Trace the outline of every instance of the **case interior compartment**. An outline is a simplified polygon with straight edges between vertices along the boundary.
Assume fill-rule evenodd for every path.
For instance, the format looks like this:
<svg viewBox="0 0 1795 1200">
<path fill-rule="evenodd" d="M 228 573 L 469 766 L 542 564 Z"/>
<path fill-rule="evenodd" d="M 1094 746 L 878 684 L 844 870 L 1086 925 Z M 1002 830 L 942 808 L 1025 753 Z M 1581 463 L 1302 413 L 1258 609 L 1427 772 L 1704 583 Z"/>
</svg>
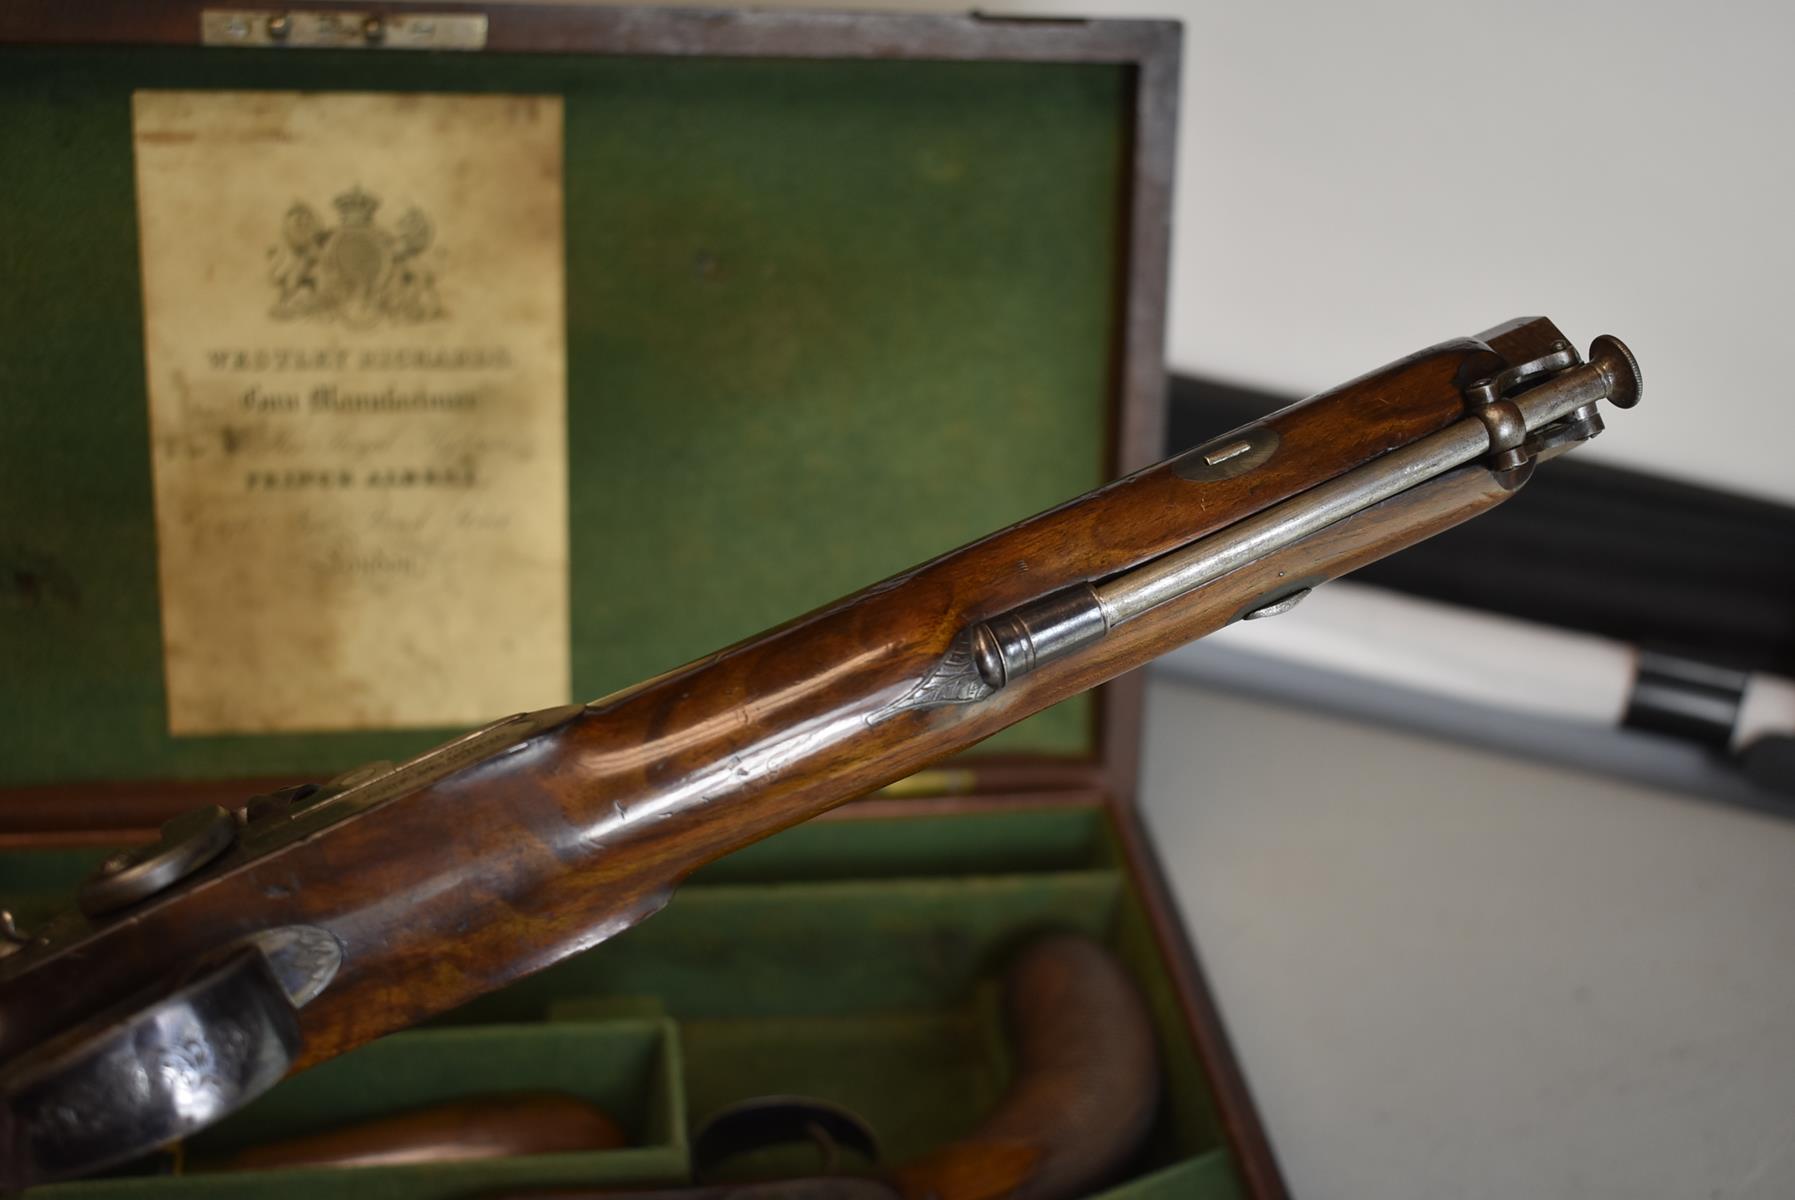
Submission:
<svg viewBox="0 0 1795 1200">
<path fill-rule="evenodd" d="M 1143 990 L 1160 1043 L 1164 1090 L 1154 1130 L 1124 1181 L 1102 1195 L 1120 1200 L 1237 1195 L 1205 1081 L 1107 814 L 1095 803 L 826 818 L 787 831 L 700 872 L 653 918 L 595 949 L 444 1016 L 423 1029 L 377 1042 L 283 1083 L 265 1099 L 206 1137 L 249 1142 L 286 1121 L 317 1126 L 315 1112 L 380 1111 L 392 1055 L 427 1054 L 431 1044 L 475 1049 L 495 1038 L 477 1069 L 483 1091 L 505 1089 L 510 1068 L 566 1071 L 588 1038 L 608 1056 L 591 1082 L 612 1098 L 624 1076 L 649 1092 L 621 1110 L 656 1141 L 646 1148 L 589 1155 L 593 1180 L 666 1182 L 667 1154 L 678 1154 L 674 1178 L 686 1169 L 683 1125 L 742 1098 L 779 1093 L 808 1094 L 852 1108 L 878 1131 L 886 1163 L 898 1163 L 971 1131 L 1004 1092 L 1011 1070 L 996 988 L 1008 955 L 1033 934 L 1050 930 L 1083 931 L 1111 947 Z M 67 892 L 93 852 L 0 854 L 0 896 L 20 911 L 41 913 Z M 443 1165 L 356 1195 L 445 1196 L 478 1190 L 468 1165 Z M 234 1195 L 305 1195 L 317 1171 L 233 1177 Z M 566 1181 L 564 1155 L 502 1160 L 507 1184 Z M 70 1196 L 159 1195 L 171 1180 L 61 1184 Z M 647 1060 L 679 1064 L 660 1101 Z M 655 1058 L 640 1042 L 664 1017 L 671 1028 Z M 799 1155 L 788 1169 L 816 1169 Z M 445 1086 L 457 1069 L 443 1063 Z"/>
</svg>

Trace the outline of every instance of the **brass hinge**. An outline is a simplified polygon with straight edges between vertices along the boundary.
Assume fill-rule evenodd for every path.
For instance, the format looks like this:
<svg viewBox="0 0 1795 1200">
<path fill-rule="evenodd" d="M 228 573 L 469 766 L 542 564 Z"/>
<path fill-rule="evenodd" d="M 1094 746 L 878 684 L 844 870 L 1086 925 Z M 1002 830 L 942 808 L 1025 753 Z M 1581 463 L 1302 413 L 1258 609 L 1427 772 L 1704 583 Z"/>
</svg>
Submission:
<svg viewBox="0 0 1795 1200">
<path fill-rule="evenodd" d="M 481 50 L 486 45 L 488 20 L 484 14 L 377 13 L 328 10 L 288 10 L 208 9 L 201 13 L 201 41 L 206 46 L 279 47 L 339 49 L 450 50 Z"/>
</svg>

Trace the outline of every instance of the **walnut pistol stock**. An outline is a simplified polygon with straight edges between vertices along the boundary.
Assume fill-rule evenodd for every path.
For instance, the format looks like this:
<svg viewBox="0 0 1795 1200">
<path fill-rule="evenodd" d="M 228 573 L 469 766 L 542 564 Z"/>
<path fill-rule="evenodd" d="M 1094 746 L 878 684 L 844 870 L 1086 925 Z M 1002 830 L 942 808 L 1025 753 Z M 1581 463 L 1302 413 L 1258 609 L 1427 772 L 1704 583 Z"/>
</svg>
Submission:
<svg viewBox="0 0 1795 1200">
<path fill-rule="evenodd" d="M 491 1095 L 441 1103 L 282 1141 L 249 1147 L 215 1163 L 201 1163 L 188 1169 L 204 1171 L 261 1171 L 308 1167 L 346 1168 L 401 1165 L 613 1149 L 628 1144 L 621 1127 L 607 1113 L 579 1097 L 553 1091 Z"/>
<path fill-rule="evenodd" d="M 596 702 L 513 717 L 398 766 L 382 764 L 326 785 L 187 814 L 165 826 L 161 842 L 112 858 L 82 887 L 76 908 L 0 950 L 0 1186 L 75 1176 L 183 1135 L 233 1109 L 283 1075 L 429 1017 L 601 942 L 658 910 L 689 873 L 725 854 L 920 769 L 1052 704 L 1236 620 L 1277 613 L 1319 584 L 1491 509 L 1524 483 L 1535 465 L 1600 431 L 1599 401 L 1626 408 L 1639 398 L 1639 369 L 1618 340 L 1598 338 L 1585 362 L 1549 321 L 1531 317 L 1430 348 L 713 655 Z"/>
<path fill-rule="evenodd" d="M 894 1170 L 892 1180 L 904 1200 L 1069 1200 L 1106 1181 L 1139 1148 L 1155 1111 L 1160 1086 L 1156 1045 L 1143 1000 L 1121 966 L 1098 944 L 1068 934 L 1037 941 L 1023 952 L 1005 977 L 1006 1001 L 1017 1079 L 992 1113 L 966 1137 Z"/>
</svg>

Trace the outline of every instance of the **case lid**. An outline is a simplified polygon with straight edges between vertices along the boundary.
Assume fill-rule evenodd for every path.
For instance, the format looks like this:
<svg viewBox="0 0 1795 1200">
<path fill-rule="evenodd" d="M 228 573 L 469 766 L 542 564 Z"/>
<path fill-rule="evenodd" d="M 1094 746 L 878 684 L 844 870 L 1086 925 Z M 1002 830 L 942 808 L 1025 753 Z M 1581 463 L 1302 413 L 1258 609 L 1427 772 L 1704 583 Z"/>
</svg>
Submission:
<svg viewBox="0 0 1795 1200">
<path fill-rule="evenodd" d="M 6 544 L 0 650 L 10 677 L 0 739 L 0 810 L 41 826 L 72 805 L 191 804 L 195 783 L 322 776 L 363 761 L 406 756 L 455 732 L 446 728 L 208 736 L 170 735 L 157 576 L 131 101 L 142 90 L 547 95 L 561 98 L 563 124 L 570 660 L 573 697 L 597 697 L 749 635 L 1158 458 L 1163 386 L 1162 342 L 1178 27 L 1166 22 L 1035 22 L 966 17 L 421 5 L 385 7 L 386 17 L 461 11 L 484 16 L 484 48 L 474 53 L 199 45 L 207 10 L 197 4 L 71 8 L 29 2 L 0 12 L 0 122 L 12 175 L 0 201 L 9 282 L 0 302 L 0 506 L 17 518 Z M 1054 764 L 1126 798 L 1138 747 L 1138 684 L 1126 681 L 1044 713 L 987 744 L 981 754 Z"/>
</svg>

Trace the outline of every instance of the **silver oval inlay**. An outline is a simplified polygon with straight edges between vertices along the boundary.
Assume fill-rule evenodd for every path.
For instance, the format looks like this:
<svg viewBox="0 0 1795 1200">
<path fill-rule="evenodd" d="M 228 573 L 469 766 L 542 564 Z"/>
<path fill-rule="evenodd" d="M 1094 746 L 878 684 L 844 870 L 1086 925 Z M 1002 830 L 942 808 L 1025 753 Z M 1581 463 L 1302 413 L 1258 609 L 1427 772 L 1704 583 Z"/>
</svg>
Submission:
<svg viewBox="0 0 1795 1200">
<path fill-rule="evenodd" d="M 1238 477 L 1265 463 L 1277 449 L 1281 439 L 1276 431 L 1264 425 L 1254 425 L 1218 437 L 1195 448 L 1179 458 L 1175 470 L 1180 477 L 1195 482 L 1214 482 Z"/>
<path fill-rule="evenodd" d="M 1202 457 L 1209 466 L 1213 467 L 1243 454 L 1249 453 L 1252 449 L 1252 442 L 1243 439 L 1232 442 L 1213 451 L 1204 453 Z"/>
</svg>

